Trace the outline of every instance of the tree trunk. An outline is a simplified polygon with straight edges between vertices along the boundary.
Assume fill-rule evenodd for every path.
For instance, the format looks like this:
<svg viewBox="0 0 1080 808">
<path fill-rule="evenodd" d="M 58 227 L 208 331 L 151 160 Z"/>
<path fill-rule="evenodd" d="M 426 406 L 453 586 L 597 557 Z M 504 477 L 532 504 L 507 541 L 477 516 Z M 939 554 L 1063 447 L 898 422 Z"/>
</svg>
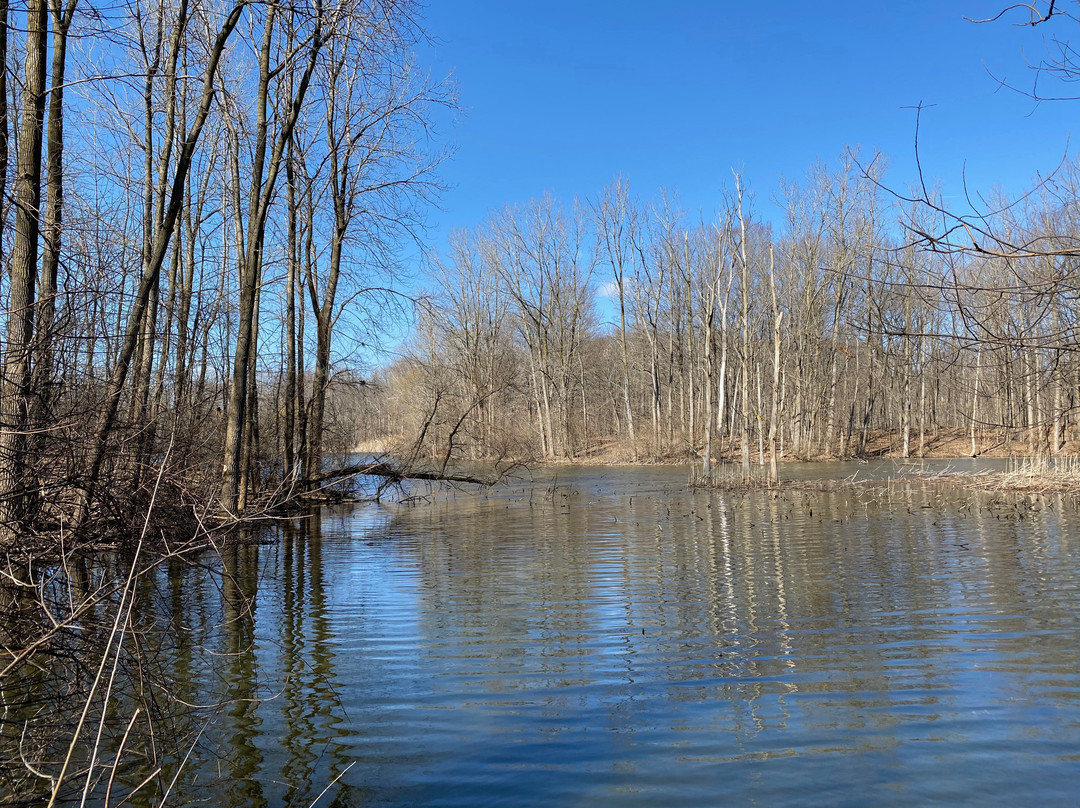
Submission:
<svg viewBox="0 0 1080 808">
<path fill-rule="evenodd" d="M 25 495 L 32 483 L 27 477 L 25 450 L 31 415 L 35 408 L 35 392 L 32 385 L 32 359 L 38 273 L 37 254 L 40 227 L 41 163 L 46 85 L 46 59 L 48 48 L 48 10 L 45 0 L 28 0 L 25 69 L 15 191 L 16 219 L 11 261 L 6 329 L 6 351 L 3 358 L 3 377 L 0 381 L 0 546 L 10 546 L 19 535 L 19 525 L 25 518 Z"/>
<path fill-rule="evenodd" d="M 227 514 L 240 513 L 245 425 L 250 423 L 250 382 L 257 351 L 258 334 L 255 328 L 263 261 L 263 251 L 266 223 L 286 145 L 291 138 L 323 43 L 320 20 L 316 18 L 315 29 L 306 45 L 308 59 L 293 95 L 285 104 L 287 111 L 271 147 L 267 115 L 270 81 L 278 69 L 289 69 L 288 64 L 272 70 L 270 62 L 275 29 L 276 8 L 268 7 L 259 59 L 260 71 L 255 104 L 257 119 L 250 178 L 250 189 L 245 248 L 240 257 L 240 292 L 237 334 L 226 419 L 221 490 L 221 507 Z"/>
</svg>

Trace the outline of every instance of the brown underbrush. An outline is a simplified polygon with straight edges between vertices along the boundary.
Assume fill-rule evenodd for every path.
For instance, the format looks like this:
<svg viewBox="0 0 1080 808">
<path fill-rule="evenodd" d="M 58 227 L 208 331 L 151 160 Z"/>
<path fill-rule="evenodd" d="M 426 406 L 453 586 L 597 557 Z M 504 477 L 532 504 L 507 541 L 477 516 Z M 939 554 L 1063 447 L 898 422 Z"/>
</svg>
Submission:
<svg viewBox="0 0 1080 808">
<path fill-rule="evenodd" d="M 921 439 L 916 433 L 910 436 L 907 456 L 904 455 L 902 434 L 898 431 L 876 432 L 869 437 L 862 451 L 794 453 L 789 446 L 783 447 L 777 462 L 782 463 L 867 459 L 901 459 L 1014 458 L 1045 454 L 1049 451 L 1042 436 L 1034 441 L 1030 432 L 1022 430 L 985 430 L 976 433 L 974 443 L 968 429 L 953 428 L 926 432 Z M 675 465 L 701 461 L 701 447 L 676 440 L 672 446 L 658 449 L 649 441 L 639 440 L 636 445 L 618 436 L 599 439 L 568 457 L 546 458 L 535 454 L 505 455 L 488 458 L 469 458 L 477 462 L 500 460 L 540 466 L 577 465 Z M 717 442 L 713 458 L 718 462 L 739 463 L 740 451 L 738 443 Z M 1080 452 L 1080 442 L 1070 441 L 1059 450 L 1060 454 Z M 370 443 L 356 449 L 359 454 L 375 448 L 386 449 L 383 443 Z M 750 454 L 756 466 L 759 460 L 759 447 L 755 441 Z M 454 460 L 462 459 L 453 453 Z"/>
</svg>

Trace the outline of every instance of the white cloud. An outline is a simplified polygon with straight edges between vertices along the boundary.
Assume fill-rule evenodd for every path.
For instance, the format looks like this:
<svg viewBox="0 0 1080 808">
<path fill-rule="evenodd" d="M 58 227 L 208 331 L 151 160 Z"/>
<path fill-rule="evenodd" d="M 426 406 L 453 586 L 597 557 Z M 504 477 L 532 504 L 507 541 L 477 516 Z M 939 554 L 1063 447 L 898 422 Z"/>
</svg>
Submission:
<svg viewBox="0 0 1080 808">
<path fill-rule="evenodd" d="M 617 298 L 618 294 L 618 286 L 615 281 L 608 281 L 601 284 L 597 290 L 598 296 L 604 298 Z"/>
</svg>

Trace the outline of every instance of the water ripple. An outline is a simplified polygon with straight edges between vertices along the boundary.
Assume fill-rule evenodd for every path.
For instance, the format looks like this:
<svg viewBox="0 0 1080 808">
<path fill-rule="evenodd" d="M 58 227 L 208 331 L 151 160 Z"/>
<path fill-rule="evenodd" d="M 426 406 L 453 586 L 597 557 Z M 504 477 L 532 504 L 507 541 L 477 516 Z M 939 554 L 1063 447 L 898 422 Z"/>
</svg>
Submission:
<svg viewBox="0 0 1080 808">
<path fill-rule="evenodd" d="M 321 739 L 324 751 L 304 772 L 311 787 L 265 786 L 271 804 L 302 804 L 352 762 L 339 787 L 341 804 L 461 806 L 848 805 L 1075 805 L 1080 788 L 1080 562 L 1076 515 L 1057 507 L 1021 520 L 1002 520 L 914 487 L 866 501 L 848 492 L 731 496 L 685 491 L 683 470 L 562 470 L 555 488 L 509 489 L 482 497 L 448 496 L 423 507 L 343 512 L 291 537 L 304 552 L 272 554 L 260 577 L 254 632 L 263 641 L 254 663 L 267 690 L 292 680 L 303 699 L 259 703 L 259 731 L 266 740 L 249 776 L 287 773 L 297 731 Z M 285 592 L 303 593 L 285 613 Z"/>
</svg>

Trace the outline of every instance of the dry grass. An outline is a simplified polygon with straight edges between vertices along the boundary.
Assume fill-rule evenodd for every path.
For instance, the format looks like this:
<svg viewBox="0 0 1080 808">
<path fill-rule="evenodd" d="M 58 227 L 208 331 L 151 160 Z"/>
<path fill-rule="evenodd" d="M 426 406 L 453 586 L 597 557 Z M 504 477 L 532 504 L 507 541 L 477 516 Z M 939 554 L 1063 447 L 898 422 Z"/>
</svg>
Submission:
<svg viewBox="0 0 1080 808">
<path fill-rule="evenodd" d="M 961 472 L 951 471 L 921 472 L 904 472 L 894 476 L 857 479 L 858 474 L 843 478 L 808 479 L 772 481 L 765 468 L 754 466 L 749 476 L 744 476 L 737 466 L 725 465 L 708 480 L 702 478 L 697 470 L 692 473 L 689 483 L 690 487 L 739 493 L 757 490 L 788 491 L 826 491 L 857 490 L 871 492 L 887 489 L 906 483 L 939 484 L 991 494 L 1072 494 L 1080 496 L 1080 456 L 1071 455 L 1055 457 L 1033 457 L 1014 459 L 1004 471 Z"/>
<path fill-rule="evenodd" d="M 1080 456 L 1070 456 L 1048 457 L 1044 456 L 1025 458 L 1015 461 L 1005 471 L 968 474 L 954 473 L 937 476 L 950 482 L 957 483 L 988 491 L 1035 493 L 1080 493 Z"/>
<path fill-rule="evenodd" d="M 376 439 L 374 440 L 362 441 L 356 444 L 352 449 L 353 453 L 359 454 L 384 455 L 390 451 L 395 441 L 387 439 Z"/>
</svg>

